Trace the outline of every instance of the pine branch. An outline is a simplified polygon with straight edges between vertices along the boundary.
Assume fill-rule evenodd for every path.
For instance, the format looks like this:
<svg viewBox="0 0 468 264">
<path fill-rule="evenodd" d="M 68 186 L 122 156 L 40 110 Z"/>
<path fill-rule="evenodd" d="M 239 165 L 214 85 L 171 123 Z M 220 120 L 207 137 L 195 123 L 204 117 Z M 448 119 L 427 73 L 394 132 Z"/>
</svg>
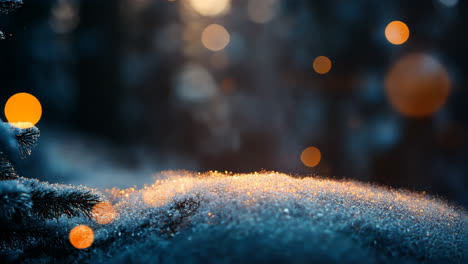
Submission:
<svg viewBox="0 0 468 264">
<path fill-rule="evenodd" d="M 0 14 L 7 14 L 17 9 L 22 6 L 23 2 L 22 0 L 0 0 Z"/>
<path fill-rule="evenodd" d="M 0 223 L 10 222 L 13 218 L 27 215 L 32 207 L 32 203 L 31 198 L 28 192 L 29 190 L 21 184 L 15 181 L 5 181 L 0 183 Z"/>
<path fill-rule="evenodd" d="M 27 221 L 10 225 L 0 225 L 0 260 L 2 253 L 8 253 L 12 263 L 22 263 L 26 260 L 25 257 L 37 257 L 41 255 L 48 254 L 48 255 L 56 253 L 59 249 L 63 250 L 69 248 L 68 237 L 68 228 L 62 223 L 51 221 L 45 221 L 42 219 L 38 219 L 31 217 L 27 217 Z"/>
<path fill-rule="evenodd" d="M 18 142 L 19 152 L 21 157 L 24 158 L 27 156 L 31 154 L 32 149 L 36 144 L 38 140 L 40 135 L 40 130 L 35 127 L 31 127 L 29 128 L 16 130 L 16 131 L 15 135 Z"/>
<path fill-rule="evenodd" d="M 63 215 L 70 217 L 76 217 L 74 216 L 84 215 L 90 218 L 92 207 L 101 201 L 97 195 L 93 194 L 89 191 L 84 191 L 72 190 L 59 192 L 52 189 L 48 190 L 33 190 L 31 193 L 31 198 L 33 203 L 32 212 L 34 214 L 47 219 L 57 218 Z"/>
<path fill-rule="evenodd" d="M 101 197 L 90 189 L 77 187 L 45 183 L 34 179 L 29 179 L 19 176 L 10 161 L 18 152 L 23 159 L 31 154 L 32 148 L 37 142 L 41 132 L 35 127 L 23 128 L 0 122 L 0 256 L 3 261 L 3 250 L 8 248 L 8 252 L 20 252 L 24 255 L 42 254 L 40 249 L 48 248 L 54 250 L 59 247 L 66 250 L 66 234 L 59 235 L 59 231 L 64 229 L 59 227 L 59 217 L 64 216 L 69 217 L 84 216 L 91 218 L 92 207 L 102 201 Z M 3 5 L 6 1 L 0 0 L 0 13 Z M 57 221 L 46 221 L 47 219 L 56 219 Z M 55 225 L 50 223 L 55 222 Z"/>
<path fill-rule="evenodd" d="M 85 216 L 91 219 L 91 213 L 93 206 L 102 201 L 100 196 L 89 189 L 83 188 L 45 183 L 34 179 L 27 179 L 20 176 L 17 180 L 0 182 L 0 253 L 4 250 L 19 250 L 23 256 L 26 250 L 31 254 L 42 254 L 42 249 L 55 249 L 60 248 L 65 251 L 69 245 L 66 238 L 67 234 L 62 233 L 68 221 L 60 220 L 62 216 L 70 217 Z M 53 219 L 58 221 L 47 221 L 47 219 Z"/>
<path fill-rule="evenodd" d="M 45 183 L 37 180 L 20 177 L 18 180 L 31 189 L 30 195 L 33 204 L 32 209 L 32 214 L 48 219 L 57 218 L 63 215 L 70 217 L 82 215 L 86 216 L 90 219 L 92 207 L 102 201 L 102 198 L 91 190 L 84 187 L 78 187 Z"/>
<path fill-rule="evenodd" d="M 51 235 L 50 230 L 40 221 L 30 221 L 26 224 L 4 225 L 0 225 L 0 247 L 9 248 L 24 248 L 28 246 L 38 239 L 44 239 Z"/>
<path fill-rule="evenodd" d="M 18 148 L 18 144 L 16 139 L 15 136 L 15 128 L 11 126 L 11 124 L 4 122 L 0 120 L 0 153 L 3 157 L 8 158 L 14 157 L 17 152 Z"/>
<path fill-rule="evenodd" d="M 2 155 L 0 155 L 0 181 L 11 180 L 18 179 L 18 174 L 17 174 L 16 170 L 9 160 L 8 160 Z"/>
<path fill-rule="evenodd" d="M 3 125 L 7 124 L 6 128 L 5 126 L 0 127 L 3 133 L 2 134 L 3 144 L 2 150 L 7 153 L 0 153 L 0 181 L 6 180 L 17 179 L 19 177 L 14 167 L 10 161 L 7 157 L 11 157 L 14 151 L 18 151 L 21 158 L 24 158 L 31 154 L 32 149 L 36 144 L 38 140 L 40 135 L 40 131 L 35 127 L 33 127 L 22 129 L 12 126 L 6 123 L 1 124 Z M 12 139 L 17 141 L 15 149 L 10 148 L 11 150 L 8 149 L 8 145 L 10 134 Z"/>
</svg>

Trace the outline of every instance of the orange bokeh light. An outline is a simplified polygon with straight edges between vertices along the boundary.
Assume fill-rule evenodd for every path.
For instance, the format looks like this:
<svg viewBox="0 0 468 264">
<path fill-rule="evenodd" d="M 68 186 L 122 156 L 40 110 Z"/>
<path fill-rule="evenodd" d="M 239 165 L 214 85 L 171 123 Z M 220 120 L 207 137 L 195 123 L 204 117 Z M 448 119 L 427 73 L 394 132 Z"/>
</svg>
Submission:
<svg viewBox="0 0 468 264">
<path fill-rule="evenodd" d="M 106 224 L 110 223 L 114 221 L 117 215 L 117 214 L 114 208 L 111 203 L 107 202 L 102 202 L 93 206 L 92 211 L 92 215 L 95 221 L 100 224 Z"/>
<path fill-rule="evenodd" d="M 15 126 L 22 128 L 26 128 L 31 127 L 38 123 L 42 115 L 42 108 L 41 104 L 37 98 L 32 95 L 28 93 L 17 93 L 9 98 L 5 106 L 4 111 L 6 118 L 8 122 Z"/>
<path fill-rule="evenodd" d="M 386 93 L 390 103 L 400 113 L 408 117 L 416 118 L 429 116 L 440 109 L 446 102 L 450 92 L 451 82 L 447 71 L 443 65 L 435 58 L 426 54 L 420 53 L 416 53 L 405 56 L 394 64 L 386 75 L 385 84 Z"/>
<path fill-rule="evenodd" d="M 229 44 L 230 40 L 230 35 L 228 31 L 222 26 L 218 24 L 212 24 L 210 25 L 209 25 L 203 30 L 201 40 L 204 46 L 208 49 L 212 51 L 218 51 L 222 50 Z"/>
<path fill-rule="evenodd" d="M 301 157 L 300 157 L 303 164 L 308 167 L 314 167 L 318 165 L 320 163 L 321 159 L 321 153 L 319 149 L 315 147 L 308 147 L 301 153 Z"/>
<path fill-rule="evenodd" d="M 390 23 L 386 27 L 385 31 L 385 35 L 388 41 L 393 44 L 396 45 L 400 45 L 406 42 L 410 36 L 410 32 L 408 26 L 404 23 L 400 21 L 394 21 Z"/>
<path fill-rule="evenodd" d="M 71 230 L 69 236 L 69 240 L 72 245 L 76 248 L 79 249 L 83 249 L 87 248 L 91 246 L 94 240 L 94 234 L 93 230 L 89 227 L 85 225 L 78 225 Z"/>
<path fill-rule="evenodd" d="M 324 56 L 319 56 L 314 60 L 313 65 L 314 71 L 320 74 L 324 74 L 328 73 L 331 69 L 332 67 L 332 63 L 330 59 L 328 57 Z"/>
</svg>

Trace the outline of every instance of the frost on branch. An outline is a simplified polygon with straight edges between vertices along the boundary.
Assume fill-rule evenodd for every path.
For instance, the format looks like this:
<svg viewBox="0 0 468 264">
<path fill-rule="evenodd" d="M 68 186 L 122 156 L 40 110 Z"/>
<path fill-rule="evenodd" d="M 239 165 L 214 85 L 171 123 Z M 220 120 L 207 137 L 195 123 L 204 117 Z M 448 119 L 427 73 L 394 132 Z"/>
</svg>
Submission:
<svg viewBox="0 0 468 264">
<path fill-rule="evenodd" d="M 0 218 L 5 221 L 11 221 L 15 217 L 27 215 L 29 210 L 32 208 L 32 203 L 31 198 L 29 194 L 29 190 L 21 184 L 15 181 L 4 181 L 0 183 Z"/>
<path fill-rule="evenodd" d="M 92 207 L 102 200 L 101 196 L 92 190 L 82 187 L 51 184 L 19 176 L 12 162 L 17 155 L 24 158 L 31 154 L 33 146 L 37 143 L 40 133 L 36 127 L 19 128 L 6 123 L 0 122 L 0 256 L 14 254 L 15 250 L 24 253 L 32 249 L 37 253 L 37 247 L 44 248 L 44 245 L 63 247 L 67 245 L 63 235 L 56 236 L 67 230 L 63 222 L 57 221 L 64 217 L 83 217 L 91 218 Z M 50 222 L 49 219 L 55 219 L 57 222 Z"/>
<path fill-rule="evenodd" d="M 17 173 L 10 161 L 0 155 L 0 181 L 17 179 L 18 177 Z"/>
<path fill-rule="evenodd" d="M 22 6 L 23 2 L 22 0 L 0 0 L 0 14 L 7 14 L 17 9 Z"/>
<path fill-rule="evenodd" d="M 32 126 L 34 127 L 29 127 L 24 129 L 20 129 L 16 128 L 14 131 L 15 133 L 15 137 L 18 143 L 19 152 L 22 158 L 24 158 L 30 155 L 32 151 L 32 149 L 36 144 L 40 135 L 39 131 L 36 127 Z"/>
<path fill-rule="evenodd" d="M 89 219 L 91 216 L 92 207 L 100 202 L 101 198 L 91 190 L 81 187 L 58 185 L 45 183 L 34 180 L 24 179 L 20 179 L 30 186 L 32 191 L 30 192 L 33 205 L 31 213 L 47 219 L 57 218 L 61 216 L 73 217 L 81 215 L 87 216 Z"/>
<path fill-rule="evenodd" d="M 40 135 L 39 130 L 35 127 L 31 127 L 23 129 L 18 128 L 7 123 L 0 122 L 0 180 L 6 180 L 17 179 L 18 177 L 16 170 L 10 160 L 12 158 L 14 158 L 19 155 L 21 158 L 25 158 L 31 154 L 33 148 L 37 142 Z"/>
</svg>

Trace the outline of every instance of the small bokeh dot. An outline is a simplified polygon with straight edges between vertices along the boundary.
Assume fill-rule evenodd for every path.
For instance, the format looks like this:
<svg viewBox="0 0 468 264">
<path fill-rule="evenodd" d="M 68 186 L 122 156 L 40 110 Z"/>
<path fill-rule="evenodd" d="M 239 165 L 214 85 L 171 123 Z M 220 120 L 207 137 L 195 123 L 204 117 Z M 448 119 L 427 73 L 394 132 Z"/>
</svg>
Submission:
<svg viewBox="0 0 468 264">
<path fill-rule="evenodd" d="M 322 74 L 326 74 L 327 73 L 331 70 L 332 66 L 332 62 L 331 61 L 328 57 L 324 56 L 319 56 L 314 60 L 313 65 L 313 67 L 316 73 Z"/>
</svg>

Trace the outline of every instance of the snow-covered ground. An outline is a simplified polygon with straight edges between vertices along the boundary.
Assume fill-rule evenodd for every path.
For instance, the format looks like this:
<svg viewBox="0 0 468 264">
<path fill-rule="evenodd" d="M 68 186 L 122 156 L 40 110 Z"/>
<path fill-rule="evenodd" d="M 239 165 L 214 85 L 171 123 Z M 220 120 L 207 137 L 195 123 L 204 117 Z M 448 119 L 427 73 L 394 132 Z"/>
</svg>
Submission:
<svg viewBox="0 0 468 264">
<path fill-rule="evenodd" d="M 316 178 L 294 178 L 281 173 L 269 172 L 235 175 L 216 173 L 199 174 L 183 171 L 173 171 L 162 174 L 153 185 L 140 189 L 115 189 L 107 192 L 107 196 L 113 207 L 108 224 L 101 224 L 81 218 L 69 220 L 68 225 L 86 224 L 94 230 L 94 243 L 87 249 L 72 249 L 67 261 L 118 263 L 338 263 L 405 263 L 420 262 L 461 263 L 466 260 L 468 216 L 464 210 L 423 194 L 412 193 L 364 184 L 352 181 L 340 181 Z"/>
</svg>

